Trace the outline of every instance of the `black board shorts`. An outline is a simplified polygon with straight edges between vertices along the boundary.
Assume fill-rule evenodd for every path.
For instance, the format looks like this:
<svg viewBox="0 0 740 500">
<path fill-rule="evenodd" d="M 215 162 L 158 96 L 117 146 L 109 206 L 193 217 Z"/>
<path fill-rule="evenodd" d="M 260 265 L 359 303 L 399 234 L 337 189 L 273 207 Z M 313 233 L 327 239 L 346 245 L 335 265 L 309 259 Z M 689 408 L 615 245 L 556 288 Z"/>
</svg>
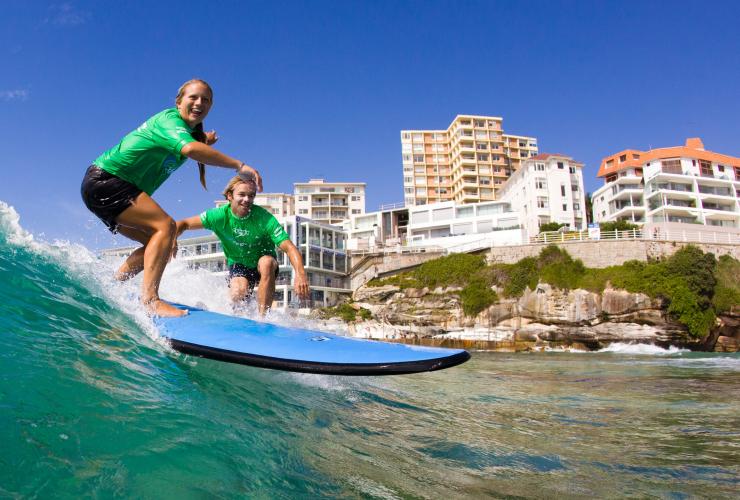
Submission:
<svg viewBox="0 0 740 500">
<path fill-rule="evenodd" d="M 101 169 L 95 165 L 91 165 L 86 172 L 81 185 L 81 196 L 87 208 L 101 220 L 112 233 L 118 233 L 117 217 L 132 204 L 142 190 L 130 183 Z"/>
<path fill-rule="evenodd" d="M 238 263 L 229 266 L 229 274 L 228 279 L 229 284 L 234 277 L 243 277 L 247 279 L 249 288 L 251 291 L 261 279 L 261 275 L 257 268 L 248 267 Z M 279 265 L 275 271 L 275 278 L 277 278 L 279 274 Z"/>
</svg>

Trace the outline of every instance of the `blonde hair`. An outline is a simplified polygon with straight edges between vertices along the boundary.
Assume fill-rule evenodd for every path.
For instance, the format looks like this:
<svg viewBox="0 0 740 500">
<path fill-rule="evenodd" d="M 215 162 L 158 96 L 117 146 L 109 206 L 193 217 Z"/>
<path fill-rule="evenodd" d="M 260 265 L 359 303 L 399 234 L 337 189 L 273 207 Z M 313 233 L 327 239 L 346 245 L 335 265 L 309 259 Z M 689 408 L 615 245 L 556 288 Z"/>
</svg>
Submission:
<svg viewBox="0 0 740 500">
<path fill-rule="evenodd" d="M 213 100 L 213 91 L 210 85 L 205 81 L 201 79 L 191 79 L 181 85 L 176 96 L 175 101 L 176 105 L 180 105 L 186 89 L 190 84 L 200 84 L 206 87 L 211 96 L 211 103 Z M 203 125 L 201 121 L 194 129 L 192 135 L 195 140 L 202 143 L 205 143 L 206 138 Z M 205 164 L 201 162 L 198 162 L 200 184 L 207 190 L 205 170 Z"/>
<path fill-rule="evenodd" d="M 222 194 L 223 194 L 224 198 L 228 200 L 229 195 L 231 195 L 236 186 L 240 183 L 250 183 L 255 184 L 256 189 L 256 182 L 252 179 L 245 179 L 240 176 L 234 176 L 228 183 L 225 188 Z"/>
<path fill-rule="evenodd" d="M 213 99 L 213 91 L 211 86 L 205 81 L 201 79 L 192 79 L 182 84 L 179 88 L 175 100 L 176 105 L 179 105 L 184 95 L 185 90 L 187 86 L 197 83 L 202 85 L 206 87 L 210 94 L 212 101 Z"/>
</svg>

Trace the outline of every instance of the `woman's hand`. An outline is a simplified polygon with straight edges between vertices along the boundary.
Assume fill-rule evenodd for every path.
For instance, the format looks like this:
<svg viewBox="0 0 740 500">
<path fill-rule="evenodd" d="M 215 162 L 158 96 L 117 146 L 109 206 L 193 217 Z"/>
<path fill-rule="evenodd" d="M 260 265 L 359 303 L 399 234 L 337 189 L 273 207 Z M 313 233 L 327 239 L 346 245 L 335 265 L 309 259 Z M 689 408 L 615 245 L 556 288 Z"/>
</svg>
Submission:
<svg viewBox="0 0 740 500">
<path fill-rule="evenodd" d="M 218 137 L 216 131 L 212 130 L 208 132 L 205 132 L 205 144 L 210 146 L 214 144 L 218 141 Z"/>
<path fill-rule="evenodd" d="M 261 177 L 257 170 L 249 166 L 242 162 L 240 166 L 237 170 L 237 174 L 246 181 L 249 180 L 254 181 L 257 187 L 258 192 L 263 192 L 263 185 Z"/>
</svg>

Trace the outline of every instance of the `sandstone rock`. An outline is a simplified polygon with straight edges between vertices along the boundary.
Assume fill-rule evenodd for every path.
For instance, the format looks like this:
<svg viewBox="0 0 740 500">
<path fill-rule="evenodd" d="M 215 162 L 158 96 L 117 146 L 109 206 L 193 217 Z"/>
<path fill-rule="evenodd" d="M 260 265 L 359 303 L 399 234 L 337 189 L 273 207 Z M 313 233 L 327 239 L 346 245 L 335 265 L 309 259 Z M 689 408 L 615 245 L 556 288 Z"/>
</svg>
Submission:
<svg viewBox="0 0 740 500">
<path fill-rule="evenodd" d="M 740 349 L 740 342 L 736 338 L 724 336 L 719 336 L 716 343 L 714 347 L 714 352 L 738 352 Z"/>
<path fill-rule="evenodd" d="M 383 301 L 392 295 L 400 291 L 400 287 L 393 285 L 386 285 L 378 287 L 369 287 L 363 286 L 354 291 L 352 298 L 357 302 L 381 302 Z"/>
<path fill-rule="evenodd" d="M 606 288 L 601 296 L 601 310 L 610 315 L 620 315 L 654 307 L 652 301 L 649 296 L 641 293 L 633 293 L 621 290 Z"/>
<path fill-rule="evenodd" d="M 421 288 L 423 289 L 409 288 L 404 290 L 404 294 L 406 298 L 421 298 L 429 293 L 429 289 L 427 287 Z"/>
</svg>

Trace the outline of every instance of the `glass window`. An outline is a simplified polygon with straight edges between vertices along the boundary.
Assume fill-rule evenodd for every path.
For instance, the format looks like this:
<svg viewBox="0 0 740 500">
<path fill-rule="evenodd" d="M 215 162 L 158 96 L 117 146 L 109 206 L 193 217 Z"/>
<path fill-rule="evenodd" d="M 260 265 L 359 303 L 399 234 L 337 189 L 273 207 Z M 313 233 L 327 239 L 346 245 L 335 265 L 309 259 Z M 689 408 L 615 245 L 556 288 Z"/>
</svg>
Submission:
<svg viewBox="0 0 740 500">
<path fill-rule="evenodd" d="M 474 208 L 473 206 L 470 206 L 466 207 L 458 207 L 457 210 L 457 217 L 472 217 L 474 214 Z"/>
</svg>

